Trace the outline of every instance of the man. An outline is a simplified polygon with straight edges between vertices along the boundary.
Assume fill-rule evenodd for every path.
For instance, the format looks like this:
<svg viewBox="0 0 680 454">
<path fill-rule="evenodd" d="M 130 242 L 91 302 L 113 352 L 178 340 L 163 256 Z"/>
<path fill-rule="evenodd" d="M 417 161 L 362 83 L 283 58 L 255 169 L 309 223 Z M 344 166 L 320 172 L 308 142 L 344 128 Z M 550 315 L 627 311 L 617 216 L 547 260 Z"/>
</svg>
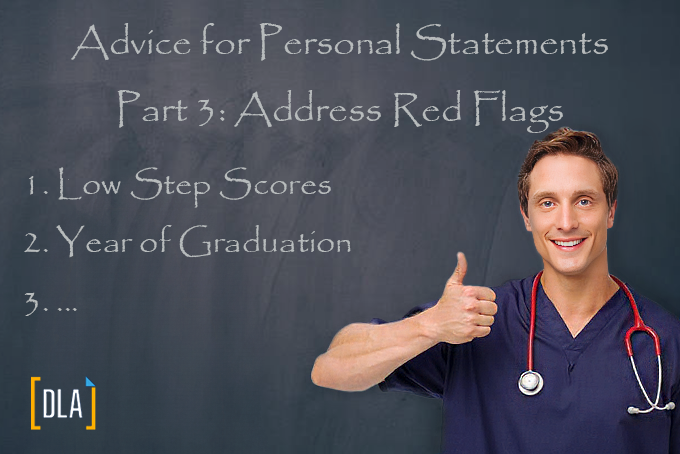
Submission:
<svg viewBox="0 0 680 454">
<path fill-rule="evenodd" d="M 532 144 L 521 170 L 518 185 L 521 214 L 543 261 L 544 273 L 491 288 L 463 285 L 467 265 L 464 254 L 458 253 L 458 264 L 438 302 L 414 308 L 403 320 L 394 323 L 350 324 L 336 335 L 327 352 L 317 358 L 311 377 L 317 385 L 347 391 L 364 390 L 378 383 L 382 390 L 401 390 L 444 399 L 444 453 L 680 453 L 680 413 L 671 402 L 680 401 L 680 321 L 649 300 L 631 290 L 643 321 L 659 335 L 664 366 L 658 366 L 652 338 L 639 333 L 632 336 L 637 370 L 648 397 L 643 394 L 624 345 L 625 334 L 634 323 L 633 305 L 624 291 L 608 273 L 607 230 L 614 225 L 618 172 L 603 152 L 595 134 L 563 128 Z M 535 331 L 531 355 L 527 355 L 535 283 Z M 518 382 L 521 373 L 532 369 L 541 375 L 533 375 Z M 657 399 L 658 369 L 663 371 L 660 393 Z"/>
</svg>

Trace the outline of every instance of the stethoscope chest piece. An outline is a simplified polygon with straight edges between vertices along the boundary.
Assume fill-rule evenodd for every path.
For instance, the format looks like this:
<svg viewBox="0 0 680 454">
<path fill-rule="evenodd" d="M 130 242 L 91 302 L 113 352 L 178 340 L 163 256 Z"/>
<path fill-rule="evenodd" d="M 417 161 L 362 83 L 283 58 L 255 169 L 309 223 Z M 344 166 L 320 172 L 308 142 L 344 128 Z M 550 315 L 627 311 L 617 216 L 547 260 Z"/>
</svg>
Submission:
<svg viewBox="0 0 680 454">
<path fill-rule="evenodd" d="M 537 371 L 528 370 L 522 373 L 518 381 L 518 385 L 519 389 L 524 395 L 531 396 L 538 394 L 542 390 L 543 386 L 543 378 Z"/>
</svg>

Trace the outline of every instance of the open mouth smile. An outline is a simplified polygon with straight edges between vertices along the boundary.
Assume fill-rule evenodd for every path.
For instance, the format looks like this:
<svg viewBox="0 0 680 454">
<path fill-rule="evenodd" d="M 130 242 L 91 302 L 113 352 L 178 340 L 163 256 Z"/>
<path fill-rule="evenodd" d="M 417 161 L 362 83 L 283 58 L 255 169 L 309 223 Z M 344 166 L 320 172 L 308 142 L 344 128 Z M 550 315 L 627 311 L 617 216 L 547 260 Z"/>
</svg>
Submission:
<svg viewBox="0 0 680 454">
<path fill-rule="evenodd" d="M 581 239 L 569 240 L 549 240 L 554 244 L 561 250 L 567 250 L 567 251 L 576 249 L 581 244 L 585 241 L 585 238 L 579 238 Z"/>
</svg>

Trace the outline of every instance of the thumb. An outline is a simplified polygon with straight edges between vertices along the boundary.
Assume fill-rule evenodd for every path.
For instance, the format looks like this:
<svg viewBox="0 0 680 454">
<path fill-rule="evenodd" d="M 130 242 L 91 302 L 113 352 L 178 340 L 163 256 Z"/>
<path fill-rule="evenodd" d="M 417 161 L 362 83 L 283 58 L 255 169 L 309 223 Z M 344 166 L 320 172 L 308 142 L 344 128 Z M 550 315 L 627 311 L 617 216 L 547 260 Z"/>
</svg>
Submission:
<svg viewBox="0 0 680 454">
<path fill-rule="evenodd" d="M 449 279 L 449 284 L 458 285 L 463 285 L 463 280 L 466 274 L 467 270 L 467 262 L 465 256 L 462 252 L 457 252 L 457 265 L 452 275 Z"/>
</svg>

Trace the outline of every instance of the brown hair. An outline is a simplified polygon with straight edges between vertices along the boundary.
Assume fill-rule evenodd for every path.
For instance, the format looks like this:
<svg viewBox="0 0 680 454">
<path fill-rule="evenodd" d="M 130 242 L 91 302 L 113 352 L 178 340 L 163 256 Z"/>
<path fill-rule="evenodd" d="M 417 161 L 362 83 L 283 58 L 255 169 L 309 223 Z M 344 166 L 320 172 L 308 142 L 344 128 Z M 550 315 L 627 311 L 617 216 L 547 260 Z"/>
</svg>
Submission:
<svg viewBox="0 0 680 454">
<path fill-rule="evenodd" d="M 522 211 L 527 215 L 528 209 L 529 175 L 538 161 L 547 155 L 566 154 L 581 156 L 591 160 L 597 165 L 601 176 L 603 188 L 610 208 L 617 199 L 618 172 L 615 166 L 602 150 L 599 140 L 595 134 L 584 131 L 575 131 L 565 126 L 545 136 L 542 140 L 538 140 L 533 143 L 522 165 L 518 178 L 518 194 Z"/>
</svg>

